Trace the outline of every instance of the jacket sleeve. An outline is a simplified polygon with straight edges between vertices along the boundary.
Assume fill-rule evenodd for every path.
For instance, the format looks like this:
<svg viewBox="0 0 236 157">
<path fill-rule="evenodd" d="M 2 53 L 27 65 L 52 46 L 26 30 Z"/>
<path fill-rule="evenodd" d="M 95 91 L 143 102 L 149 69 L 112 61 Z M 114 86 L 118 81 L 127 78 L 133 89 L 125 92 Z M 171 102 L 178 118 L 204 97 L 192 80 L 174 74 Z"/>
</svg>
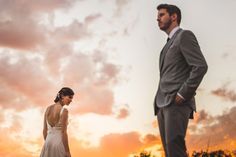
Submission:
<svg viewBox="0 0 236 157">
<path fill-rule="evenodd" d="M 200 49 L 199 45 L 195 36 L 191 31 L 185 30 L 187 31 L 183 31 L 180 42 L 180 50 L 186 61 L 191 70 L 189 76 L 182 85 L 178 92 L 181 95 L 187 100 L 191 99 L 195 94 L 195 93 L 203 78 L 203 77 L 207 71 L 208 67 L 208 66 L 204 57 Z"/>
</svg>

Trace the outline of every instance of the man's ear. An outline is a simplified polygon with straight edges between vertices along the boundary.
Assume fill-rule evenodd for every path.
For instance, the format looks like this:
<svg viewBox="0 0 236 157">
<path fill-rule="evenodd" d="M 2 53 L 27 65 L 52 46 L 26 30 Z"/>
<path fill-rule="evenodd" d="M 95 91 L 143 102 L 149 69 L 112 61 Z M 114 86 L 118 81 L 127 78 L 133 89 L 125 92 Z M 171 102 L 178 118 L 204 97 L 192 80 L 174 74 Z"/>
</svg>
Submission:
<svg viewBox="0 0 236 157">
<path fill-rule="evenodd" d="M 173 21 L 177 21 L 177 14 L 175 13 L 171 15 L 172 22 Z"/>
</svg>

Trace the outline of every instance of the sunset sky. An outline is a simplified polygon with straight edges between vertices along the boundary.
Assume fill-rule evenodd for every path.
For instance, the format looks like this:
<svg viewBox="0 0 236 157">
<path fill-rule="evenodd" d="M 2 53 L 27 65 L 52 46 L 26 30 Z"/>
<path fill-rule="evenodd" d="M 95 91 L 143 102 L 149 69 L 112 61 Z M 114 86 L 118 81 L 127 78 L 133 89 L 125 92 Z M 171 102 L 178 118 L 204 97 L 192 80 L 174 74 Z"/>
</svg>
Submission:
<svg viewBox="0 0 236 157">
<path fill-rule="evenodd" d="M 166 41 L 167 35 L 159 30 L 156 19 L 157 12 L 156 6 L 161 3 L 171 3 L 179 6 L 182 11 L 182 28 L 192 30 L 196 36 L 209 66 L 208 72 L 202 82 L 197 92 L 196 98 L 197 104 L 197 113 L 194 120 L 190 121 L 187 137 L 188 151 L 206 149 L 208 144 L 211 150 L 222 148 L 227 149 L 236 149 L 236 74 L 235 70 L 236 64 L 235 26 L 236 0 L 189 0 L 184 2 L 179 0 L 54 0 L 0 0 L 0 134 L 0 157 L 38 157 L 44 142 L 42 134 L 44 112 L 47 106 L 52 104 L 57 92 L 64 86 L 70 87 L 76 92 L 73 101 L 68 107 L 69 113 L 68 133 L 72 156 L 91 157 L 127 157 L 144 150 L 152 151 L 154 155 L 160 156 L 162 151 L 157 123 L 153 111 L 153 100 L 156 92 L 159 79 L 159 54 Z"/>
</svg>

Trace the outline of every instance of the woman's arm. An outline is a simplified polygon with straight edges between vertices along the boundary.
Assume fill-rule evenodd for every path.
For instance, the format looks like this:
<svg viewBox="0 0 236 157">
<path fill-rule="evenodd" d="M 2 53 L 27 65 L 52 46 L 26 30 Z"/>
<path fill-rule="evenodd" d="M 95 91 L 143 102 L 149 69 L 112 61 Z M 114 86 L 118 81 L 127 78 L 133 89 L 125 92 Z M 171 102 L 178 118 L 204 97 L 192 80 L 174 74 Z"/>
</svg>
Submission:
<svg viewBox="0 0 236 157">
<path fill-rule="evenodd" d="M 68 141 L 67 129 L 68 115 L 68 110 L 66 109 L 64 109 L 62 115 L 61 119 L 62 117 L 62 139 L 63 143 L 66 153 L 67 156 L 70 157 L 70 151 Z"/>
<path fill-rule="evenodd" d="M 47 127 L 46 116 L 48 112 L 48 107 L 44 115 L 44 119 L 43 130 L 43 134 L 44 140 L 46 140 L 47 134 Z"/>
</svg>

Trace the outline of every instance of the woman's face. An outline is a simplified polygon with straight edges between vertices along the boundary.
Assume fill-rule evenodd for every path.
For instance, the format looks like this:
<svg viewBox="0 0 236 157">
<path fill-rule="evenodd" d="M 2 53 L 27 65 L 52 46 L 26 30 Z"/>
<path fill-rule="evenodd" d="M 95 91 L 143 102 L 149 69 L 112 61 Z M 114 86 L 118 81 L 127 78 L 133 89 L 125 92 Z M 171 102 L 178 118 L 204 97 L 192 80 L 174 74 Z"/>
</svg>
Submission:
<svg viewBox="0 0 236 157">
<path fill-rule="evenodd" d="M 64 105 L 68 105 L 72 102 L 73 96 L 74 95 L 69 95 L 71 96 L 62 96 L 62 101 Z"/>
</svg>

